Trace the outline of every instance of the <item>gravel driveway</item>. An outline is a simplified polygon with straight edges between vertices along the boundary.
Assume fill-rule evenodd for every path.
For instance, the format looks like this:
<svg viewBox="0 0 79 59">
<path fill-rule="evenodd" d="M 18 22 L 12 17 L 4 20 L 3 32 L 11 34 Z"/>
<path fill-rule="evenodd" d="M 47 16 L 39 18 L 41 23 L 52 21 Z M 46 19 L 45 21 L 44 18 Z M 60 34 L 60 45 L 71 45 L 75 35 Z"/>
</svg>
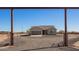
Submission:
<svg viewBox="0 0 79 59">
<path fill-rule="evenodd" d="M 50 35 L 46 36 L 40 36 L 36 37 L 28 36 L 19 36 L 14 38 L 14 44 L 15 44 L 13 48 L 11 47 L 6 48 L 4 49 L 5 48 L 1 49 L 0 50 L 4 50 L 2 51 L 6 50 L 9 51 L 13 50 L 11 51 L 24 50 L 34 49 L 41 48 L 47 48 L 48 47 L 49 48 L 53 46 L 55 44 L 57 44 L 63 41 L 63 35 Z M 72 41 L 74 39 L 78 37 L 79 37 L 79 35 L 69 35 L 68 37 L 70 38 L 68 39 Z M 4 42 L 9 42 L 9 40 L 8 40 Z M 77 40 L 79 40 L 78 38 Z M 69 41 L 69 42 L 70 42 L 71 41 Z"/>
</svg>

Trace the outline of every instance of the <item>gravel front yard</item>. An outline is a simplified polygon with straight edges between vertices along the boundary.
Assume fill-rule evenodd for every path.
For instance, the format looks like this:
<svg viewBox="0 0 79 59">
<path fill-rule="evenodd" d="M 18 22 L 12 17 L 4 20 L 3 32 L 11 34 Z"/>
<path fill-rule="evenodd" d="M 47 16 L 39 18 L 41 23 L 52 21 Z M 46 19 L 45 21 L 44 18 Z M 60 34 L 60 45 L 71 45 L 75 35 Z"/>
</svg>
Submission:
<svg viewBox="0 0 79 59">
<path fill-rule="evenodd" d="M 53 49 L 53 45 L 57 45 L 55 44 L 59 45 L 57 44 L 63 41 L 63 35 L 50 35 L 48 36 L 37 36 L 39 37 L 35 36 L 37 37 L 33 36 L 35 37 L 31 36 L 19 36 L 14 38 L 14 45 L 15 43 L 14 47 L 10 47 L 2 48 L 0 50 L 3 51 L 1 50 L 5 51 L 3 50 L 8 51 L 12 51 L 25 50 L 35 49 L 42 48 L 48 48 L 52 47 Z M 75 38 L 75 41 L 78 41 L 79 39 L 76 40 L 77 37 L 78 39 L 79 35 L 71 35 L 67 36 L 69 37 L 69 44 L 71 40 L 71 43 Z M 2 43 L 8 42 L 10 41 L 8 40 Z M 55 48 L 56 48 L 56 47 L 55 46 Z M 50 50 L 50 49 L 49 48 L 49 50 Z M 38 49 L 38 51 L 39 51 L 39 50 Z"/>
</svg>

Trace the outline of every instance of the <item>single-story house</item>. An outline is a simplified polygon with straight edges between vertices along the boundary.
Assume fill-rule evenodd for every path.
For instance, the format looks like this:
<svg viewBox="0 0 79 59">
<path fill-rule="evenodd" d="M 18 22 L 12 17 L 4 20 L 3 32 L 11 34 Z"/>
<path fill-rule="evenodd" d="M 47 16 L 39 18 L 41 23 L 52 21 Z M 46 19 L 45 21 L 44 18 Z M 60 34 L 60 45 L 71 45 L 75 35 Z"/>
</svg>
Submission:
<svg viewBox="0 0 79 59">
<path fill-rule="evenodd" d="M 57 30 L 54 26 L 48 25 L 50 26 L 32 26 L 29 31 L 30 33 L 30 35 L 55 35 Z"/>
</svg>

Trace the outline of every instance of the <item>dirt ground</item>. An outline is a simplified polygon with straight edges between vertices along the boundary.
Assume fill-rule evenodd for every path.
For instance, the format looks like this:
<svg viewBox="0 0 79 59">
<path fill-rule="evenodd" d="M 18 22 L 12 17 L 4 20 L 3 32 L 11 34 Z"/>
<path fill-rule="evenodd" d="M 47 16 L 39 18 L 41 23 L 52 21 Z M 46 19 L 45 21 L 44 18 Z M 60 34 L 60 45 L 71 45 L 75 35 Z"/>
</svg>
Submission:
<svg viewBox="0 0 79 59">
<path fill-rule="evenodd" d="M 7 40 L 9 37 L 9 35 L 7 34 L 0 34 L 0 42 Z"/>
<path fill-rule="evenodd" d="M 11 47 L 3 49 L 1 48 L 0 50 L 3 51 L 1 50 L 6 50 L 10 51 L 10 50 L 15 51 L 18 50 L 16 51 L 21 50 L 25 50 L 36 49 L 40 48 L 51 47 L 59 45 L 57 44 L 61 42 L 62 42 L 64 37 L 62 36 L 64 35 L 54 35 L 40 36 L 25 36 L 15 35 L 14 38 L 14 46 L 16 47 L 12 48 L 9 48 Z M 77 34 L 71 34 L 73 35 L 68 35 L 68 39 L 70 44 L 72 44 L 77 41 L 79 40 L 79 35 Z M 10 39 L 6 39 L 8 38 L 8 35 L 2 35 L 2 37 L 0 37 L 0 40 L 3 41 L 3 43 L 8 42 L 9 42 Z M 1 39 L 2 39 L 3 40 L 1 40 Z M 6 40 L 7 40 L 7 41 L 6 42 Z M 49 48 L 49 50 L 50 50 L 50 49 Z"/>
</svg>

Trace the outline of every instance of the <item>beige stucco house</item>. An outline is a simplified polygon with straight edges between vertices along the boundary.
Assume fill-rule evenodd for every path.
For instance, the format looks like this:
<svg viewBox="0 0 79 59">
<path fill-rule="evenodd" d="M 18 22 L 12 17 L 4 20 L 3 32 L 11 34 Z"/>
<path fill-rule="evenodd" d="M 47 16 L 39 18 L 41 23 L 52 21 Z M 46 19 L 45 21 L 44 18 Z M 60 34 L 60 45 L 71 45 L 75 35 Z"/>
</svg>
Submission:
<svg viewBox="0 0 79 59">
<path fill-rule="evenodd" d="M 54 26 L 49 25 L 47 26 L 32 26 L 29 31 L 30 31 L 30 35 L 55 35 L 57 30 Z"/>
</svg>

